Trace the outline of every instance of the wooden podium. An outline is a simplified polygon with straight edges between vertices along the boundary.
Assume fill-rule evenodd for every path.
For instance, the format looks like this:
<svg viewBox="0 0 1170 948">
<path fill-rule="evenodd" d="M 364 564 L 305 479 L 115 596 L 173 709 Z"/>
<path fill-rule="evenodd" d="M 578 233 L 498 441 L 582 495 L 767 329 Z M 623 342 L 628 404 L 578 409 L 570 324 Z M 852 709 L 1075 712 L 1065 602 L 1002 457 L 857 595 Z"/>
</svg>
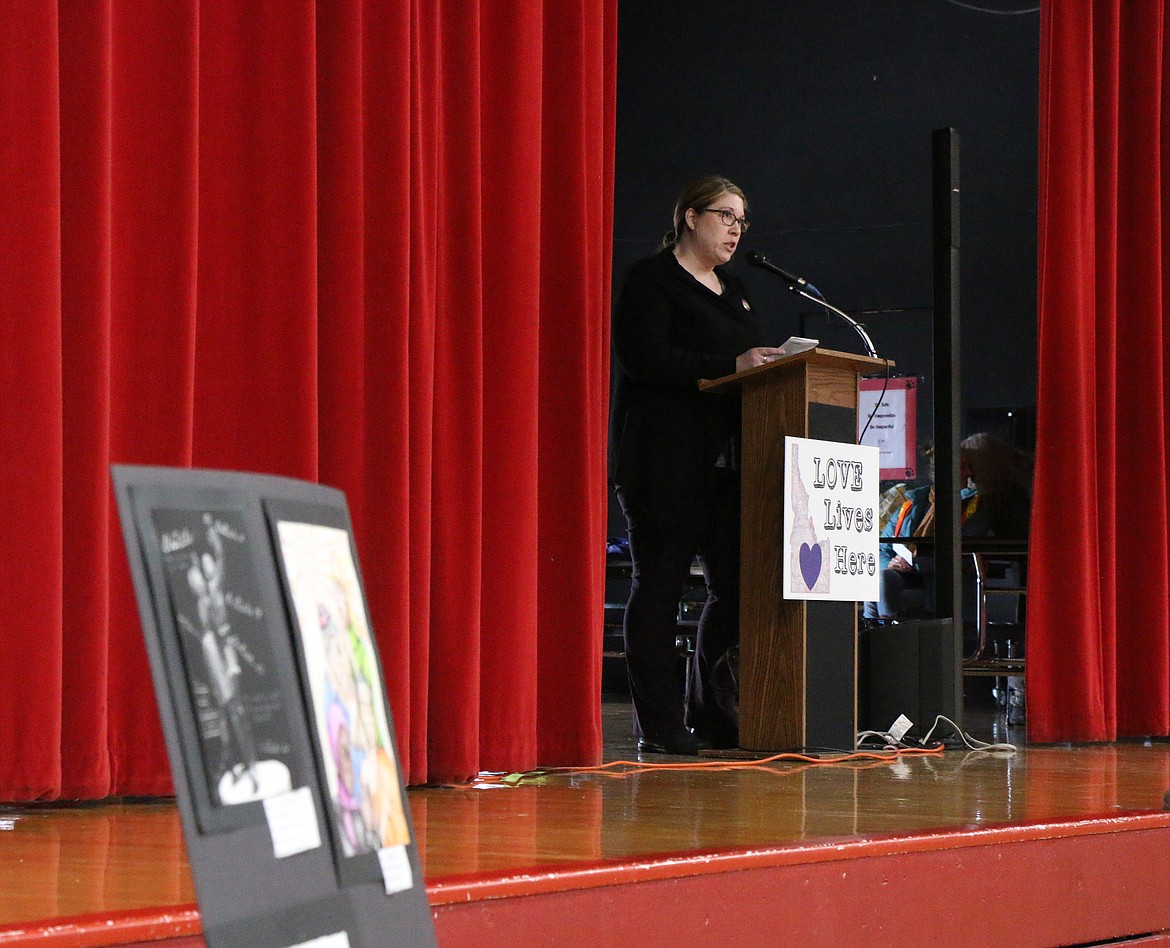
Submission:
<svg viewBox="0 0 1170 948">
<path fill-rule="evenodd" d="M 855 444 L 857 440 L 858 379 L 861 375 L 885 370 L 888 361 L 816 348 L 725 377 L 699 383 L 702 390 L 713 393 L 740 391 L 742 400 L 742 486 L 739 739 L 742 748 L 759 751 L 826 748 L 853 749 L 857 730 L 857 633 L 856 602 L 783 599 L 784 437 L 793 436 Z"/>
</svg>

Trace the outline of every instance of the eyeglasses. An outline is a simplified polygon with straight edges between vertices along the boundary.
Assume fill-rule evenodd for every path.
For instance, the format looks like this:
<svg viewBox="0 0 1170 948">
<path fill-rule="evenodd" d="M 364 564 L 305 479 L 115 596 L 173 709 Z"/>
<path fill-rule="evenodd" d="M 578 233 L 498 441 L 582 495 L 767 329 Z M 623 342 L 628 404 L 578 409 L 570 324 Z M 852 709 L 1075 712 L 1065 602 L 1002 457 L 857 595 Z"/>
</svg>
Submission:
<svg viewBox="0 0 1170 948">
<path fill-rule="evenodd" d="M 723 224 L 728 227 L 738 224 L 742 233 L 746 232 L 750 226 L 750 222 L 745 218 L 736 218 L 734 212 L 729 209 L 707 208 L 697 209 L 698 213 L 708 212 L 718 214 Z"/>
</svg>

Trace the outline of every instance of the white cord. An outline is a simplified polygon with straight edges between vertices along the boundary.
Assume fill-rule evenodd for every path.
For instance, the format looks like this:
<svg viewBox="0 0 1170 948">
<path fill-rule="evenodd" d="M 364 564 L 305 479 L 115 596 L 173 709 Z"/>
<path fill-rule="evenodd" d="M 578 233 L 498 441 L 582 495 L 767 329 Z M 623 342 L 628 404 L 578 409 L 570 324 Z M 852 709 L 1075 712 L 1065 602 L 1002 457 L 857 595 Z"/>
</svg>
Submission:
<svg viewBox="0 0 1170 948">
<path fill-rule="evenodd" d="M 944 722 L 952 727 L 955 733 L 970 750 L 987 750 L 1013 752 L 1017 750 L 1016 746 L 1010 743 L 999 743 L 993 744 L 980 741 L 966 734 L 950 719 L 942 715 L 938 715 L 930 730 L 922 741 L 923 745 L 927 744 L 940 722 Z"/>
<path fill-rule="evenodd" d="M 883 744 L 883 750 L 897 751 L 902 750 L 916 750 L 921 749 L 897 739 L 889 732 L 868 730 L 857 732 L 855 746 L 860 750 L 864 742 L 868 739 L 875 739 Z"/>
</svg>

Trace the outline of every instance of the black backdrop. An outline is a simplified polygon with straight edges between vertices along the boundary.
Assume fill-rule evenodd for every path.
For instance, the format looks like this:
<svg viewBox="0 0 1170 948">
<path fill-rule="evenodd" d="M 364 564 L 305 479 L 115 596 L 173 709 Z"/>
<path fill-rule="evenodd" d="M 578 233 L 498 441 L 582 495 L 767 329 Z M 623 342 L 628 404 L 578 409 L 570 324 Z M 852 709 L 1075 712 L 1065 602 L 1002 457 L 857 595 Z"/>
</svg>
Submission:
<svg viewBox="0 0 1170 948">
<path fill-rule="evenodd" d="M 709 172 L 724 174 L 745 188 L 753 227 L 740 247 L 761 251 L 783 268 L 808 278 L 831 302 L 865 323 L 880 355 L 896 360 L 899 371 L 924 376 L 919 413 L 919 442 L 931 436 L 931 131 L 953 126 L 961 138 L 961 271 L 963 432 L 994 429 L 1026 449 L 1032 445 L 1036 371 L 1036 205 L 1039 12 L 1035 0 L 624 0 L 620 2 L 614 264 L 615 293 L 630 262 L 655 250 L 670 221 L 675 195 L 690 178 Z M 776 342 L 794 334 L 814 336 L 831 348 L 860 352 L 860 340 L 851 331 L 831 326 L 815 306 L 787 292 L 780 280 L 737 262 Z M 621 515 L 611 519 L 612 531 L 625 532 Z"/>
</svg>

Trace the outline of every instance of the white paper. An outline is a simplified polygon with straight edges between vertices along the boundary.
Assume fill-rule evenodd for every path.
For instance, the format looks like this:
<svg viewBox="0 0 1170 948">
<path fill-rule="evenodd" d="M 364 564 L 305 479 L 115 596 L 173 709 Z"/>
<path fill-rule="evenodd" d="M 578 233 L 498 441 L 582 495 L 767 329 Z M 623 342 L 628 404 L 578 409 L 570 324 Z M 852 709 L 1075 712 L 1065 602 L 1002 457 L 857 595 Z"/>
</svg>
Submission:
<svg viewBox="0 0 1170 948">
<path fill-rule="evenodd" d="M 781 346 L 786 356 L 788 356 L 814 348 L 819 344 L 819 340 L 810 338 L 795 336 L 790 336 Z"/>
<path fill-rule="evenodd" d="M 914 559 L 914 553 L 908 546 L 901 544 L 892 544 L 892 550 L 895 556 L 900 556 L 909 564 L 913 565 Z"/>
<path fill-rule="evenodd" d="M 407 847 L 403 845 L 380 848 L 378 852 L 386 894 L 392 894 L 409 889 L 413 886 L 413 876 L 408 856 Z"/>
<path fill-rule="evenodd" d="M 896 741 L 900 741 L 910 729 L 914 725 L 904 714 L 900 714 L 890 727 L 889 734 Z"/>
<path fill-rule="evenodd" d="M 288 792 L 265 798 L 263 802 L 273 846 L 275 858 L 279 859 L 317 848 L 321 846 L 321 835 L 310 789 L 306 786 Z"/>
</svg>

